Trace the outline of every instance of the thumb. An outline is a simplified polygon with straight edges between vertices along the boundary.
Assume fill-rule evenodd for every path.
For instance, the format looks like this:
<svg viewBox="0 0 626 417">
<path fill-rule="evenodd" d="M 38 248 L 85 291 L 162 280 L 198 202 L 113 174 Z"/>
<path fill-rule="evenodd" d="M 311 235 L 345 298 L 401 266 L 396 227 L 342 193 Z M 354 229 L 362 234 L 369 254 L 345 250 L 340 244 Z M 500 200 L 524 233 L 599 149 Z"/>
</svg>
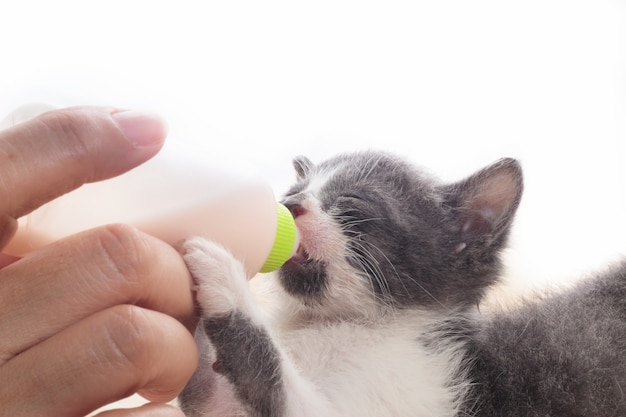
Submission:
<svg viewBox="0 0 626 417">
<path fill-rule="evenodd" d="M 106 179 L 120 174 L 144 162 L 158 152 L 163 144 L 166 133 L 165 123 L 157 115 L 132 111 L 121 111 L 110 108 L 79 107 L 50 111 L 30 120 L 0 131 L 0 217 L 18 218 L 50 200 L 74 189 L 85 183 Z"/>
</svg>

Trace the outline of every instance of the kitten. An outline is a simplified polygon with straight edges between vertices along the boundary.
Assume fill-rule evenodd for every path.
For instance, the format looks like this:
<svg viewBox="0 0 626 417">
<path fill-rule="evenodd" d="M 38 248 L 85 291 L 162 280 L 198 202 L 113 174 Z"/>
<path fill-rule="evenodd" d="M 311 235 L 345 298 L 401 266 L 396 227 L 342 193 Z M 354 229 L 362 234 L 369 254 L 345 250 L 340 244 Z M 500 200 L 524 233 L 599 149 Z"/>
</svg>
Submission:
<svg viewBox="0 0 626 417">
<path fill-rule="evenodd" d="M 318 165 L 301 156 L 294 161 L 298 179 L 282 201 L 293 213 L 301 235 L 301 249 L 276 274 L 264 275 L 247 282 L 242 265 L 218 244 L 194 237 L 184 244 L 184 257 L 198 288 L 196 296 L 202 320 L 195 335 L 201 352 L 200 366 L 178 400 L 187 416 L 322 417 L 410 416 L 415 417 L 476 416 L 626 416 L 626 263 L 566 293 L 523 306 L 510 313 L 480 314 L 478 307 L 487 289 L 497 281 L 502 268 L 498 254 L 505 244 L 523 189 L 521 169 L 516 160 L 504 159 L 457 183 L 442 184 L 395 156 L 375 151 L 341 155 Z"/>
</svg>

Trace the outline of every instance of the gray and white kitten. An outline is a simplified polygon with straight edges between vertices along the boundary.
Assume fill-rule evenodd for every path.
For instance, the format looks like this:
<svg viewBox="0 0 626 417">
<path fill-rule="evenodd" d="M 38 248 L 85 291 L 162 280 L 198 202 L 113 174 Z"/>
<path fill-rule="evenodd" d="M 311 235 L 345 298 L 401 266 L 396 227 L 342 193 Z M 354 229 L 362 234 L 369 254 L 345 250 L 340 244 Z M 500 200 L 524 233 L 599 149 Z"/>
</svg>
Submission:
<svg viewBox="0 0 626 417">
<path fill-rule="evenodd" d="M 496 315 L 480 314 L 478 307 L 487 289 L 497 281 L 502 269 L 499 254 L 504 245 L 523 191 L 521 168 L 515 160 L 503 159 L 458 183 L 442 184 L 395 156 L 375 151 L 341 155 L 316 166 L 303 156 L 293 161 L 299 179 L 282 200 L 292 211 L 302 237 L 299 253 L 276 273 L 247 281 L 242 265 L 218 244 L 197 238 L 186 241 L 183 255 L 198 287 L 197 300 L 202 319 L 196 337 L 201 353 L 200 366 L 180 397 L 181 407 L 188 416 L 327 417 L 564 416 L 626 416 L 626 263 L 567 292 Z"/>
</svg>

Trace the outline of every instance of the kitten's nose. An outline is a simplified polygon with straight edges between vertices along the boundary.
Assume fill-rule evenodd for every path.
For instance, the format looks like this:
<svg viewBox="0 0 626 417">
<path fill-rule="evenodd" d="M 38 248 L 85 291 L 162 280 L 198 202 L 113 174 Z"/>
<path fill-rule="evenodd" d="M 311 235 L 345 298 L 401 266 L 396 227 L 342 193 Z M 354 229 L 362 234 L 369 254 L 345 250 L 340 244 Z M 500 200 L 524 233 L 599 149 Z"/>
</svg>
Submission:
<svg viewBox="0 0 626 417">
<path fill-rule="evenodd" d="M 301 204 L 296 202 L 287 200 L 283 203 L 292 214 L 294 218 L 296 218 L 300 216 L 305 214 L 307 211 Z"/>
</svg>

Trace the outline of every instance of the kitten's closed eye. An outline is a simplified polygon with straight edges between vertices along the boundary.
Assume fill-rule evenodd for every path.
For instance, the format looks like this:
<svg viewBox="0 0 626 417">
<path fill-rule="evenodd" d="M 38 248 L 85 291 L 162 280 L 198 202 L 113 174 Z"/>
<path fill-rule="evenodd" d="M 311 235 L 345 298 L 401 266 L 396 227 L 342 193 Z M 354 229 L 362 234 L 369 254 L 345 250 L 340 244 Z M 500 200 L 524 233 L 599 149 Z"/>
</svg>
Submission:
<svg viewBox="0 0 626 417">
<path fill-rule="evenodd" d="M 373 211 L 367 199 L 360 195 L 343 195 L 336 198 L 333 204 L 328 211 L 337 218 L 340 223 L 350 222 L 350 220 L 359 220 L 369 212 Z"/>
</svg>

